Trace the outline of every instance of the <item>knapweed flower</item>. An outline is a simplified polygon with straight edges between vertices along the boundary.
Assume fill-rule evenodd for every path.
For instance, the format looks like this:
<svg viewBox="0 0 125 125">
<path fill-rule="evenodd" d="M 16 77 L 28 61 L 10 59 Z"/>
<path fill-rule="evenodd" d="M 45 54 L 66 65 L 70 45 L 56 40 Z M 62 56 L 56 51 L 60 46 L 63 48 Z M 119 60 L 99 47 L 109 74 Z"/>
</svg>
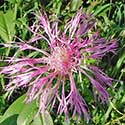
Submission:
<svg viewBox="0 0 125 125">
<path fill-rule="evenodd" d="M 106 89 L 107 86 L 112 86 L 112 78 L 108 77 L 98 66 L 88 63 L 88 60 L 92 59 L 96 61 L 103 57 L 107 52 L 111 52 L 115 53 L 117 47 L 116 40 L 107 40 L 104 38 L 100 38 L 98 32 L 94 33 L 94 26 L 96 22 L 92 15 L 82 14 L 81 10 L 64 26 L 63 32 L 61 28 L 59 31 L 58 21 L 49 22 L 49 20 L 45 14 L 40 14 L 38 17 L 39 20 L 38 23 L 34 23 L 30 30 L 33 34 L 33 38 L 26 42 L 20 41 L 21 42 L 12 43 L 11 46 L 15 46 L 19 48 L 18 52 L 26 50 L 34 51 L 39 53 L 39 56 L 33 58 L 32 56 L 23 57 L 17 57 L 15 54 L 9 61 L 9 66 L 3 67 L 2 73 L 8 74 L 10 79 L 9 83 L 6 87 L 6 90 L 12 92 L 19 87 L 28 87 L 27 98 L 27 102 L 31 102 L 32 100 L 39 99 L 39 110 L 42 114 L 49 106 L 52 110 L 58 103 L 57 113 L 64 113 L 68 118 L 70 110 L 73 117 L 76 113 L 80 117 L 83 113 L 85 119 L 89 119 L 89 115 L 87 111 L 87 105 L 85 101 L 78 91 L 76 87 L 74 76 L 81 73 L 87 77 L 90 81 L 92 85 L 98 92 L 98 96 L 102 102 L 109 100 L 109 95 Z M 39 43 L 43 42 L 46 41 L 48 47 L 44 50 Z M 71 86 L 69 90 L 65 90 L 65 86 L 68 84 Z M 58 91 L 61 90 L 61 93 Z"/>
</svg>

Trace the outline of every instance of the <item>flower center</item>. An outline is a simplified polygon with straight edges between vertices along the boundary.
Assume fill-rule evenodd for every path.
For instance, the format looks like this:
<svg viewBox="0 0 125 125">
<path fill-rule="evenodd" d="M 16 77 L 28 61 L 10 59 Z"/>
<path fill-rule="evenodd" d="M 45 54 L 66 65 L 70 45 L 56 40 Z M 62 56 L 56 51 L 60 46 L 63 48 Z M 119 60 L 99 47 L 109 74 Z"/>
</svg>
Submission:
<svg viewBox="0 0 125 125">
<path fill-rule="evenodd" d="M 49 62 L 48 63 L 51 67 L 51 69 L 55 69 L 53 70 L 58 71 L 64 74 L 66 74 L 70 71 L 71 71 L 72 66 L 73 58 L 72 52 L 70 48 L 69 49 L 65 47 L 55 47 L 53 51 L 51 56 L 49 58 Z"/>
</svg>

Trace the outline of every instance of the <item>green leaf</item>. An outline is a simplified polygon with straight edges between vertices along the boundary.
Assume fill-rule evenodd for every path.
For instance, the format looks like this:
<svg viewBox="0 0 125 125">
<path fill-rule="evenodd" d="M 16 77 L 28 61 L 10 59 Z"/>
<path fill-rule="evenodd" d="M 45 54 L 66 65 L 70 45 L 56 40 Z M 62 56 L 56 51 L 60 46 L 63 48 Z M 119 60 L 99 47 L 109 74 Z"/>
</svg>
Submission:
<svg viewBox="0 0 125 125">
<path fill-rule="evenodd" d="M 8 10 L 7 13 L 4 14 L 3 12 L 0 12 L 0 35 L 2 39 L 6 42 L 11 42 L 13 38 L 15 31 L 15 21 L 14 23 L 15 19 L 15 15 L 13 14 L 15 14 L 12 10 Z"/>
<path fill-rule="evenodd" d="M 25 94 L 19 98 L 9 107 L 0 120 L 0 122 L 1 122 L 9 117 L 11 117 L 11 116 L 19 114 L 22 110 L 25 105 L 24 98 L 25 100 Z"/>
<path fill-rule="evenodd" d="M 34 118 L 37 113 L 37 108 L 36 101 L 31 102 L 33 103 L 27 104 L 25 105 L 22 111 L 19 115 L 17 121 L 17 125 L 29 125 Z"/>
<path fill-rule="evenodd" d="M 114 68 L 113 73 L 112 71 L 112 76 L 116 76 L 121 67 L 122 66 L 125 59 L 125 56 L 124 51 L 119 58 L 115 67 Z"/>
<path fill-rule="evenodd" d="M 0 120 L 2 117 L 2 115 L 0 115 Z"/>
<path fill-rule="evenodd" d="M 35 116 L 34 119 L 34 121 L 30 124 L 33 125 L 43 125 L 40 113 L 39 115 Z"/>
<path fill-rule="evenodd" d="M 62 125 L 70 125 L 70 122 L 66 121 L 62 123 L 64 124 Z"/>
<path fill-rule="evenodd" d="M 20 0 L 9 0 L 10 3 L 15 4 L 20 2 Z"/>
<path fill-rule="evenodd" d="M 111 5 L 113 4 L 110 3 L 102 6 L 97 7 L 96 11 L 93 13 L 94 16 L 99 15 L 109 10 Z"/>
<path fill-rule="evenodd" d="M 1 125 L 17 125 L 17 123 L 16 123 L 18 115 L 13 115 L 7 118 L 1 123 L 0 124 Z"/>
<path fill-rule="evenodd" d="M 53 125 L 53 121 L 51 116 L 50 115 L 48 111 L 44 111 L 46 112 L 42 114 L 43 125 Z"/>
<path fill-rule="evenodd" d="M 2 47 L 0 49 L 0 55 L 1 55 L 5 54 L 6 50 L 6 48 Z M 1 65 L 1 64 L 0 63 L 0 65 Z"/>
<path fill-rule="evenodd" d="M 75 11 L 79 9 L 83 2 L 82 0 L 72 0 L 70 5 L 70 9 L 71 11 Z"/>
</svg>

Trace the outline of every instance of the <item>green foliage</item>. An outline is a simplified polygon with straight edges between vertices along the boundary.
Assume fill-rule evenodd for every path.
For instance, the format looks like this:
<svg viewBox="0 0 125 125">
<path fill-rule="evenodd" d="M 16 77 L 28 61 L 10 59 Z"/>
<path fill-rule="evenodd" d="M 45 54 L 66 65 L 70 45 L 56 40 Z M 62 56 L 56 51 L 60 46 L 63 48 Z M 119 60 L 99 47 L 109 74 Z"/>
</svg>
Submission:
<svg viewBox="0 0 125 125">
<path fill-rule="evenodd" d="M 37 111 L 37 106 L 35 101 L 31 102 L 33 103 L 25 104 L 25 105 L 23 109 L 22 109 L 20 114 L 19 115 L 17 119 L 17 125 L 26 125 L 30 124 L 32 120 L 33 120 L 35 115 L 36 115 Z"/>
<path fill-rule="evenodd" d="M 48 111 L 44 111 L 46 112 L 42 114 L 43 115 L 39 114 L 38 109 L 36 102 L 37 101 L 34 101 L 30 103 L 26 103 L 25 100 L 26 96 L 24 93 L 24 95 L 20 97 L 11 105 L 9 107 L 6 112 L 5 112 L 3 116 L 0 117 L 0 125 L 36 125 L 37 122 L 37 125 L 53 125 L 53 122 L 51 117 Z"/>
<path fill-rule="evenodd" d="M 0 125 L 18 125 L 16 124 L 17 116 L 19 115 L 14 114 L 16 115 L 13 115 L 9 117 L 7 117 L 4 121 L 0 123 Z"/>
<path fill-rule="evenodd" d="M 46 111 L 46 112 L 42 114 L 43 125 L 53 125 L 53 122 L 51 117 L 49 113 Z"/>
<path fill-rule="evenodd" d="M 14 116 L 14 120 L 15 119 L 15 115 L 17 115 L 21 113 L 22 109 L 23 109 L 25 104 L 24 103 L 25 95 L 22 96 L 18 99 L 10 106 L 9 107 L 2 117 L 1 116 L 0 122 L 2 122 L 9 117 Z"/>
<path fill-rule="evenodd" d="M 31 125 L 43 125 L 43 120 L 42 122 L 41 115 L 39 113 L 36 117 L 35 115 L 33 122 L 32 121 Z"/>
<path fill-rule="evenodd" d="M 13 37 L 15 32 L 15 19 L 14 12 L 12 10 L 8 10 L 5 14 L 2 12 L 0 12 L 0 35 L 5 42 L 12 42 Z"/>
<path fill-rule="evenodd" d="M 70 10 L 73 11 L 77 11 L 81 6 L 83 2 L 82 0 L 71 0 L 70 6 Z"/>
<path fill-rule="evenodd" d="M 112 4 L 110 2 L 109 4 L 105 4 L 104 6 L 99 5 L 101 6 L 97 6 L 97 7 L 94 11 L 93 15 L 96 16 L 98 15 L 99 16 L 104 14 L 104 16 L 106 12 L 109 11 L 110 7 Z"/>
</svg>

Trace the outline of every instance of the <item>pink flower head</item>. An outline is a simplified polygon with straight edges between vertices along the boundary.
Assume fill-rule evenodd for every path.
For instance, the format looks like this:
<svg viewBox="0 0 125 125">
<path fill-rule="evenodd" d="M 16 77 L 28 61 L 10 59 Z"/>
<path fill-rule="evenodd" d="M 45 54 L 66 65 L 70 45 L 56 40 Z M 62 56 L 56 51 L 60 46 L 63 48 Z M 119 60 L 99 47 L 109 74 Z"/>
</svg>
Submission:
<svg viewBox="0 0 125 125">
<path fill-rule="evenodd" d="M 57 103 L 58 107 L 57 113 L 65 113 L 66 117 L 70 116 L 69 115 L 68 111 L 72 111 L 72 117 L 76 114 L 80 115 L 84 114 L 85 119 L 89 119 L 89 115 L 87 112 L 87 106 L 85 101 L 76 88 L 76 84 L 74 78 L 76 74 L 81 72 L 83 74 L 88 78 L 95 89 L 97 89 L 99 98 L 103 102 L 109 100 L 109 95 L 106 89 L 107 86 L 111 86 L 113 79 L 109 77 L 100 69 L 96 66 L 92 66 L 87 60 L 94 59 L 92 60 L 97 60 L 103 57 L 107 52 L 111 52 L 115 53 L 117 47 L 116 40 L 109 41 L 104 38 L 99 37 L 98 33 L 94 34 L 91 32 L 94 26 L 96 21 L 91 15 L 83 14 L 80 10 L 75 17 L 70 20 L 64 28 L 64 31 L 59 30 L 58 21 L 55 21 L 50 23 L 48 18 L 42 14 L 38 15 L 39 23 L 34 25 L 29 29 L 33 34 L 33 38 L 26 42 L 22 42 L 14 43 L 18 48 L 19 46 L 19 51 L 30 50 L 39 52 L 40 57 L 35 58 L 23 57 L 16 58 L 15 56 L 9 61 L 10 65 L 2 69 L 2 73 L 10 75 L 10 81 L 6 88 L 7 91 L 12 91 L 19 87 L 28 87 L 29 89 L 27 93 L 27 101 L 30 102 L 38 98 L 40 103 L 39 110 L 40 112 L 44 112 L 50 105 L 52 110 Z M 48 45 L 47 51 L 36 47 L 41 40 L 45 40 Z M 70 85 L 70 92 L 64 89 L 67 83 L 71 84 Z M 60 87 L 62 91 L 61 95 L 58 90 Z M 88 36 L 88 32 L 92 34 Z M 58 100 L 59 104 L 55 101 Z"/>
</svg>

